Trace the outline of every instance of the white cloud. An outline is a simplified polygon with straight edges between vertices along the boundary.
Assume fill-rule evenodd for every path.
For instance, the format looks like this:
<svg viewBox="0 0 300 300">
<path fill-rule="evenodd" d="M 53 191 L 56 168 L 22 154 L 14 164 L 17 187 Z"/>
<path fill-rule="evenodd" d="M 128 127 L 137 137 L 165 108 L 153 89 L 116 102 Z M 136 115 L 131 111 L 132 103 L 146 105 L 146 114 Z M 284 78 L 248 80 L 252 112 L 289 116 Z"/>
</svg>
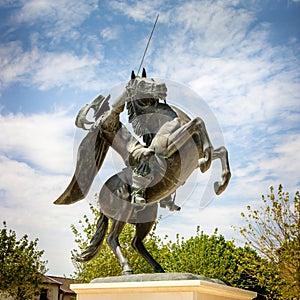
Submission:
<svg viewBox="0 0 300 300">
<path fill-rule="evenodd" d="M 285 181 L 285 185 L 289 183 L 299 180 L 299 175 L 300 161 L 299 157 L 300 141 L 300 132 L 296 133 L 282 134 L 280 136 L 274 137 L 275 141 L 274 149 L 272 149 L 272 156 L 262 162 L 260 168 L 262 170 L 267 174 L 277 175 L 279 180 L 281 179 Z M 300 182 L 298 181 L 298 185 Z"/>
<path fill-rule="evenodd" d="M 109 4 L 112 8 L 132 18 L 136 21 L 143 22 L 148 22 L 153 23 L 157 14 L 163 6 L 163 1 L 159 0 L 134 1 L 130 3 L 122 1 L 115 0 L 111 0 Z"/>
<path fill-rule="evenodd" d="M 72 154 L 74 127 L 73 118 L 62 112 L 40 114 L 26 116 L 22 114 L 11 114 L 4 116 L 0 114 L 0 125 L 2 129 L 0 133 L 0 140 L 2 141 L 0 145 L 0 152 L 11 158 L 17 158 L 21 161 L 23 160 L 39 169 L 45 170 L 56 173 L 62 172 L 70 172 L 73 159 Z"/>
<path fill-rule="evenodd" d="M 41 0 L 31 0 L 33 1 L 29 1 L 23 2 L 23 5 L 19 12 L 18 12 L 16 20 L 19 22 L 29 22 L 31 23 L 38 19 L 40 19 L 46 16 L 48 17 L 46 18 L 52 19 L 56 18 L 56 6 L 54 2 L 45 1 Z"/>
<path fill-rule="evenodd" d="M 96 75 L 97 71 L 96 69 L 100 64 L 102 56 L 101 48 L 97 55 L 91 56 L 88 55 L 78 56 L 70 52 L 45 52 L 39 49 L 35 48 L 29 51 L 24 51 L 19 42 L 11 42 L 0 46 L 1 66 L 1 70 L 0 81 L 3 88 L 14 83 L 20 82 L 25 85 L 34 84 L 40 89 L 47 89 L 55 87 L 69 86 L 73 88 L 90 89 L 97 89 L 99 86 L 99 80 Z"/>
<path fill-rule="evenodd" d="M 20 5 L 19 0 L 0 0 L 0 7 L 15 7 Z"/>
<path fill-rule="evenodd" d="M 38 56 L 35 49 L 30 53 L 24 53 L 21 47 L 20 42 L 11 42 L 0 46 L 1 68 L 1 85 L 5 86 L 12 82 L 15 82 L 21 79 L 23 75 L 31 71 L 31 66 L 36 63 Z"/>
<path fill-rule="evenodd" d="M 103 29 L 102 29 L 100 33 L 103 39 L 107 41 L 114 40 L 118 39 L 120 35 L 120 28 L 118 27 L 107 27 Z"/>
<path fill-rule="evenodd" d="M 71 87 L 80 87 L 84 89 L 91 88 L 95 82 L 95 72 L 94 68 L 98 66 L 99 62 L 96 58 L 86 57 L 88 56 L 78 57 L 70 53 L 47 53 L 42 59 L 39 64 L 36 65 L 36 72 L 32 73 L 34 82 L 42 89 L 48 89 L 54 86 L 64 86 L 68 85 Z"/>
<path fill-rule="evenodd" d="M 13 18 L 14 22 L 34 24 L 38 21 L 47 29 L 47 35 L 58 41 L 61 37 L 67 38 L 73 30 L 83 22 L 94 10 L 98 9 L 98 0 L 92 0 L 84 1 L 86 0 L 77 1 L 63 0 L 59 1 L 43 0 L 26 0 L 22 2 L 22 7 L 18 10 Z"/>
</svg>

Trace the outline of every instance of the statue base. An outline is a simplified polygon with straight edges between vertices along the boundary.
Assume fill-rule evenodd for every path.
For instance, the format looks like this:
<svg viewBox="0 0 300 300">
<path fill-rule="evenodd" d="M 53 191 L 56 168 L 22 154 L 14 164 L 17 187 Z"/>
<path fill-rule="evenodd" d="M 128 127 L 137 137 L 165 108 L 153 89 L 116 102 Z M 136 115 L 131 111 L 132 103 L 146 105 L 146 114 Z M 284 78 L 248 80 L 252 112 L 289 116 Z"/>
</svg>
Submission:
<svg viewBox="0 0 300 300">
<path fill-rule="evenodd" d="M 241 299 L 254 299 L 258 295 L 254 292 L 228 286 L 221 281 L 187 273 L 163 273 L 159 274 L 141 274 L 111 277 L 94 279 L 90 284 L 72 284 L 71 289 L 77 293 L 77 300 L 142 300 L 218 300 Z"/>
</svg>

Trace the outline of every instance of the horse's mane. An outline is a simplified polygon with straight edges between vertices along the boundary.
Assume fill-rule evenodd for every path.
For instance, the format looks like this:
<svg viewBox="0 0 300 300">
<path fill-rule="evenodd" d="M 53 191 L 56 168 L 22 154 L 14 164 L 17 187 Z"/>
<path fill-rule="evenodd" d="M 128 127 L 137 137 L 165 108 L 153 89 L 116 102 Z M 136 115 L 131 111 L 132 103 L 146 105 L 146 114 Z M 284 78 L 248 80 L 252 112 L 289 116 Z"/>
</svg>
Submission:
<svg viewBox="0 0 300 300">
<path fill-rule="evenodd" d="M 132 102 L 133 101 L 128 101 L 126 106 L 128 114 L 128 120 L 130 124 L 131 122 L 134 132 L 139 136 L 144 136 L 144 135 L 149 133 L 148 129 L 147 131 L 147 126 L 146 122 L 142 122 L 143 120 L 138 116 L 142 115 L 142 112 L 138 112 L 137 109 Z"/>
<path fill-rule="evenodd" d="M 157 103 L 157 105 L 148 107 L 144 110 L 141 109 L 134 105 L 134 101 L 128 101 L 126 106 L 128 114 L 129 123 L 131 123 L 135 134 L 142 137 L 147 146 L 149 146 L 156 133 L 150 132 L 148 126 L 148 122 L 147 118 L 141 116 L 144 114 L 155 113 L 162 114 L 169 117 L 173 119 L 177 116 L 176 112 L 167 104 L 163 103 Z"/>
</svg>

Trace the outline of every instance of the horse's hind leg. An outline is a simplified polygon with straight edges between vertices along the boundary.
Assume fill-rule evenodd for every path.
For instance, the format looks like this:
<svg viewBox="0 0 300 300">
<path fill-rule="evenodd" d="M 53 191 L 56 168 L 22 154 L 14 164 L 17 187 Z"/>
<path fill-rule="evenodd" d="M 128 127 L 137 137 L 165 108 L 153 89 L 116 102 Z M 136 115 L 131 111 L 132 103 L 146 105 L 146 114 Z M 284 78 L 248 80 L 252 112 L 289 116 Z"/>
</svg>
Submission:
<svg viewBox="0 0 300 300">
<path fill-rule="evenodd" d="M 110 232 L 106 240 L 107 244 L 109 245 L 119 262 L 122 268 L 122 275 L 131 274 L 133 273 L 132 269 L 127 259 L 124 255 L 120 246 L 118 238 L 126 223 L 121 221 L 113 220 Z"/>
<path fill-rule="evenodd" d="M 143 239 L 147 236 L 151 229 L 154 223 L 155 222 L 149 222 L 147 223 L 140 223 L 136 224 L 136 234 L 132 241 L 132 245 L 133 249 L 139 253 L 151 266 L 156 273 L 164 273 L 164 271 L 160 264 L 155 260 L 145 247 L 143 243 Z"/>
<path fill-rule="evenodd" d="M 228 154 L 227 149 L 223 146 L 214 150 L 212 158 L 213 160 L 218 159 L 222 160 L 221 161 L 222 169 L 222 178 L 220 182 L 215 182 L 214 185 L 214 189 L 216 194 L 218 195 L 222 193 L 226 188 L 228 184 L 231 177 L 230 167 L 229 165 Z"/>
</svg>

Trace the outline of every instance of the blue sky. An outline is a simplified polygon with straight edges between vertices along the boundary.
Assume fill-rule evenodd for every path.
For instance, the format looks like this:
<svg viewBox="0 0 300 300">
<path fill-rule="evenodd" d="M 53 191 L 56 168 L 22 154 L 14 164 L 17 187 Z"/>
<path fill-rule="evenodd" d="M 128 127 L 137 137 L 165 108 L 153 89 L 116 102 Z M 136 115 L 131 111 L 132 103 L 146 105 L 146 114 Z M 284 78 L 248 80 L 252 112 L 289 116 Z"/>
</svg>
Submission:
<svg viewBox="0 0 300 300">
<path fill-rule="evenodd" d="M 187 237 L 194 235 L 197 224 L 210 235 L 216 226 L 228 239 L 238 236 L 230 227 L 241 224 L 240 212 L 249 204 L 258 208 L 262 194 L 268 194 L 269 186 L 281 184 L 292 194 L 299 189 L 300 108 L 300 68 L 300 1 L 285 0 L 177 1 L 148 0 L 144 1 L 46 0 L 0 0 L 0 160 L 0 218 L 20 235 L 27 233 L 32 238 L 38 237 L 40 247 L 45 250 L 45 258 L 49 260 L 49 275 L 71 274 L 73 270 L 69 251 L 75 246 L 70 228 L 88 211 L 88 201 L 94 203 L 93 194 L 98 190 L 106 177 L 115 172 L 117 159 L 112 152 L 86 200 L 72 206 L 58 207 L 52 204 L 68 184 L 74 168 L 74 149 L 79 132 L 75 130 L 74 120 L 78 110 L 100 93 L 105 94 L 115 86 L 128 80 L 132 69 L 137 69 L 156 15 L 161 14 L 144 63 L 149 76 L 179 83 L 199 96 L 199 102 L 186 99 L 169 99 L 195 116 L 217 120 L 218 135 L 223 137 L 212 141 L 218 143 L 224 141 L 229 153 L 233 177 L 227 189 L 221 196 L 213 198 L 204 208 L 199 195 L 211 185 L 211 178 L 220 172 L 216 164 L 208 174 L 195 173 L 176 199 L 182 206 L 181 212 L 170 215 L 165 212 L 157 231 L 162 235 L 167 234 L 172 238 L 177 232 Z M 210 135 L 215 136 L 214 127 L 209 125 Z M 209 105 L 209 113 L 203 108 Z"/>
</svg>

